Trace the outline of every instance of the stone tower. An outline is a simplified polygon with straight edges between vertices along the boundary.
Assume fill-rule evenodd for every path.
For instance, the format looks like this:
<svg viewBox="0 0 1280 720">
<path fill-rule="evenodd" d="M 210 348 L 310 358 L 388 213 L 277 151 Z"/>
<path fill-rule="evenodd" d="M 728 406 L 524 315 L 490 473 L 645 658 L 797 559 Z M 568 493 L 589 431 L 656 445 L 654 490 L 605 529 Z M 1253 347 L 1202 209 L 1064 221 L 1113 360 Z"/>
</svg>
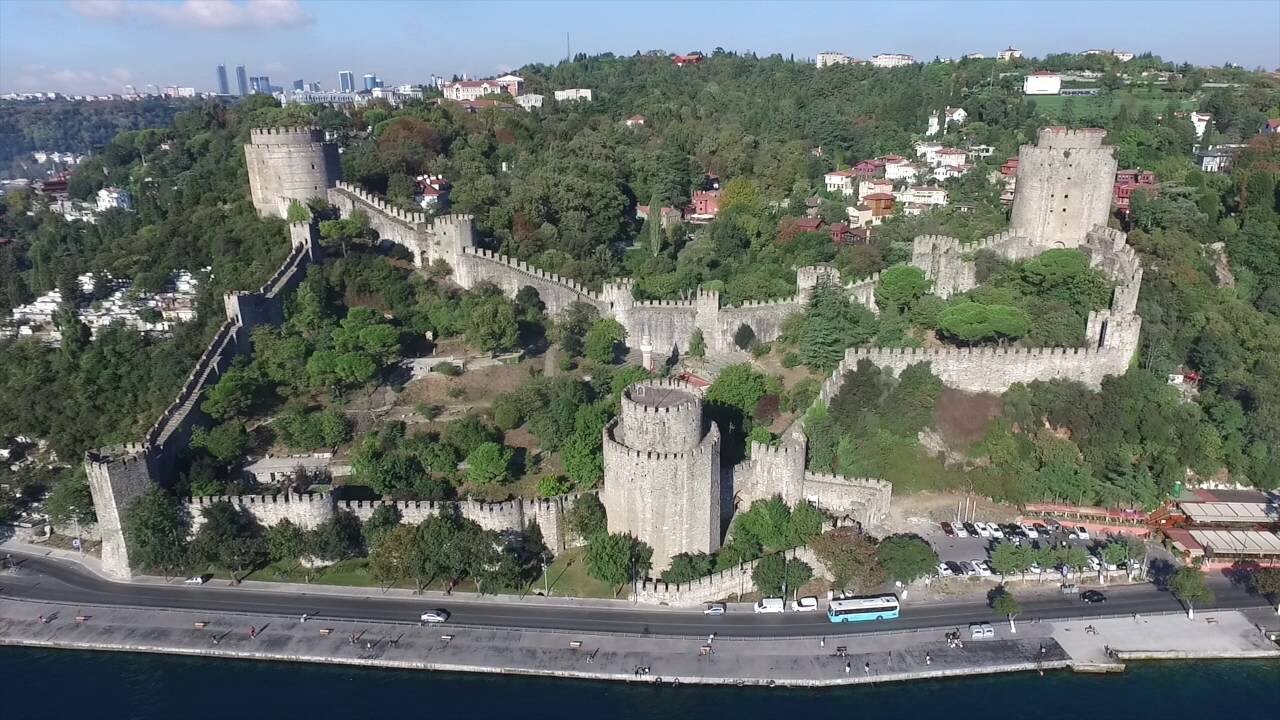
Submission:
<svg viewBox="0 0 1280 720">
<path fill-rule="evenodd" d="M 323 130 L 312 127 L 252 128 L 249 142 L 245 147 L 246 163 L 254 206 L 262 216 L 285 218 L 292 199 L 304 203 L 312 197 L 325 197 L 329 188 L 334 187 L 342 175 L 336 143 L 325 142 Z"/>
<path fill-rule="evenodd" d="M 98 528 L 102 539 L 101 554 L 101 569 L 110 576 L 123 579 L 131 577 L 130 563 L 123 530 L 123 517 L 130 504 L 140 496 L 156 486 L 152 473 L 153 454 L 150 447 L 143 444 L 127 444 L 86 452 L 84 464 L 93 502 L 98 518 Z"/>
<path fill-rule="evenodd" d="M 1020 149 L 1011 225 L 1025 235 L 1032 246 L 1047 249 L 1058 247 L 1076 248 L 1083 243 L 1087 232 L 1098 226 L 1106 226 L 1111 207 L 1113 185 L 1117 166 L 1112 147 L 1101 145 L 1106 131 L 1097 128 L 1074 130 L 1049 126 L 1039 132 L 1037 146 L 1025 145 Z"/>
<path fill-rule="evenodd" d="M 653 573 L 668 568 L 672 556 L 680 553 L 713 552 L 720 547 L 720 432 L 713 422 L 704 430 L 701 396 L 690 386 L 680 381 L 656 380 L 633 384 L 622 393 L 620 417 L 604 429 L 604 483 L 600 497 L 607 511 L 609 532 L 629 533 L 653 548 Z"/>
</svg>

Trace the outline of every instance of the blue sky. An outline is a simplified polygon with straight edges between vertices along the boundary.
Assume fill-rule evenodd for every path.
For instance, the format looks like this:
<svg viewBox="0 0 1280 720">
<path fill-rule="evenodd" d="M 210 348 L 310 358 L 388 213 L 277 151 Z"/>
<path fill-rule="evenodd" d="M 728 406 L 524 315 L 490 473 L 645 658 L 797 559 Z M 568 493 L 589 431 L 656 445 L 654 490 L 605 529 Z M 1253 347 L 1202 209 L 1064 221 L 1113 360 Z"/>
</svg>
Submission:
<svg viewBox="0 0 1280 720">
<path fill-rule="evenodd" d="M 827 48 L 862 57 L 881 52 L 907 52 L 922 58 L 957 56 L 973 51 L 991 54 L 1011 44 L 1031 56 L 1097 47 L 1156 52 L 1167 59 L 1214 65 L 1229 62 L 1274 69 L 1280 66 L 1280 0 L 1205 2 L 730 2 L 446 2 L 442 0 L 360 0 L 0 0 L 0 92 L 43 90 L 70 92 L 120 92 L 124 84 L 190 85 L 200 90 L 214 90 L 216 64 L 227 64 L 234 86 L 234 65 L 245 64 L 250 75 L 267 74 L 280 86 L 298 77 L 336 86 L 338 70 L 376 73 L 389 84 L 422 81 L 434 74 L 486 76 L 531 62 L 553 62 L 565 56 L 565 32 L 570 33 L 574 52 L 631 54 L 637 50 L 662 49 L 673 52 L 715 48 L 810 57 Z"/>
</svg>

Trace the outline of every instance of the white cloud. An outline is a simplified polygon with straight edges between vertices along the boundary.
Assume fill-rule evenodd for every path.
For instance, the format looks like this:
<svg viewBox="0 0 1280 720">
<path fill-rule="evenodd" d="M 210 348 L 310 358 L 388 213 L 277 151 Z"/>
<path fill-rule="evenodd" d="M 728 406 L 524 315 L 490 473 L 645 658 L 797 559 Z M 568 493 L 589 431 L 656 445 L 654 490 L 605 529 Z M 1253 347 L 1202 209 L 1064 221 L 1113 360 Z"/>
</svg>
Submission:
<svg viewBox="0 0 1280 720">
<path fill-rule="evenodd" d="M 106 22 L 154 21 L 169 25 L 217 30 L 246 29 L 267 29 L 302 26 L 310 23 L 313 19 L 305 13 L 297 0 L 183 0 L 179 2 L 159 2 L 152 0 L 67 0 L 72 9 L 83 17 Z"/>
</svg>

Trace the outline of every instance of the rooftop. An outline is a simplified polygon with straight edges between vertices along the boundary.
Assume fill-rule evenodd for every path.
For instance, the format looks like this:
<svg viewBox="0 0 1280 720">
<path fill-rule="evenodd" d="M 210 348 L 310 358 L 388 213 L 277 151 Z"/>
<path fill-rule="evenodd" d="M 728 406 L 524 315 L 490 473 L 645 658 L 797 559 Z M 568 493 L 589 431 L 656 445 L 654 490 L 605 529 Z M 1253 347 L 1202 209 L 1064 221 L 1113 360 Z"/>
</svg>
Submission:
<svg viewBox="0 0 1280 720">
<path fill-rule="evenodd" d="M 627 389 L 627 397 L 637 404 L 652 408 L 670 408 L 694 402 L 697 398 L 693 393 L 686 390 L 674 387 L 665 387 L 642 383 Z"/>
</svg>

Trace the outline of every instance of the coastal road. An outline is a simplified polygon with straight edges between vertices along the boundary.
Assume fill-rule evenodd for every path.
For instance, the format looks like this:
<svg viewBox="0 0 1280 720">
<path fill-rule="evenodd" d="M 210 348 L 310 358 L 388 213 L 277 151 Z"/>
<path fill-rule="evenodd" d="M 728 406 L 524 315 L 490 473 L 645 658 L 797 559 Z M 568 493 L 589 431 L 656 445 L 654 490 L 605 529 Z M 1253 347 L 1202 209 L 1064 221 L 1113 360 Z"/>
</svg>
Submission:
<svg viewBox="0 0 1280 720">
<path fill-rule="evenodd" d="M 997 621 L 985 602 L 976 600 L 921 604 L 904 603 L 899 620 L 833 626 L 821 612 L 765 615 L 734 611 L 719 617 L 702 616 L 701 612 L 637 607 L 606 608 L 534 603 L 521 604 L 468 599 L 351 597 L 338 595 L 268 591 L 217 585 L 194 586 L 117 583 L 108 581 L 69 562 L 22 555 L 19 568 L 0 576 L 0 596 L 86 606 L 122 606 L 264 616 L 296 616 L 306 613 L 318 619 L 362 621 L 416 622 L 422 611 L 443 606 L 451 612 L 450 625 L 519 629 L 692 636 L 714 633 L 722 637 L 793 637 L 968 625 L 971 621 Z M 1150 585 L 1103 587 L 1108 602 L 1091 605 L 1069 595 L 1028 596 L 1021 597 L 1022 620 L 1072 618 L 1183 610 L 1175 597 Z M 1211 608 L 1226 609 L 1263 606 L 1264 600 L 1222 580 L 1210 583 L 1217 597 Z"/>
</svg>

